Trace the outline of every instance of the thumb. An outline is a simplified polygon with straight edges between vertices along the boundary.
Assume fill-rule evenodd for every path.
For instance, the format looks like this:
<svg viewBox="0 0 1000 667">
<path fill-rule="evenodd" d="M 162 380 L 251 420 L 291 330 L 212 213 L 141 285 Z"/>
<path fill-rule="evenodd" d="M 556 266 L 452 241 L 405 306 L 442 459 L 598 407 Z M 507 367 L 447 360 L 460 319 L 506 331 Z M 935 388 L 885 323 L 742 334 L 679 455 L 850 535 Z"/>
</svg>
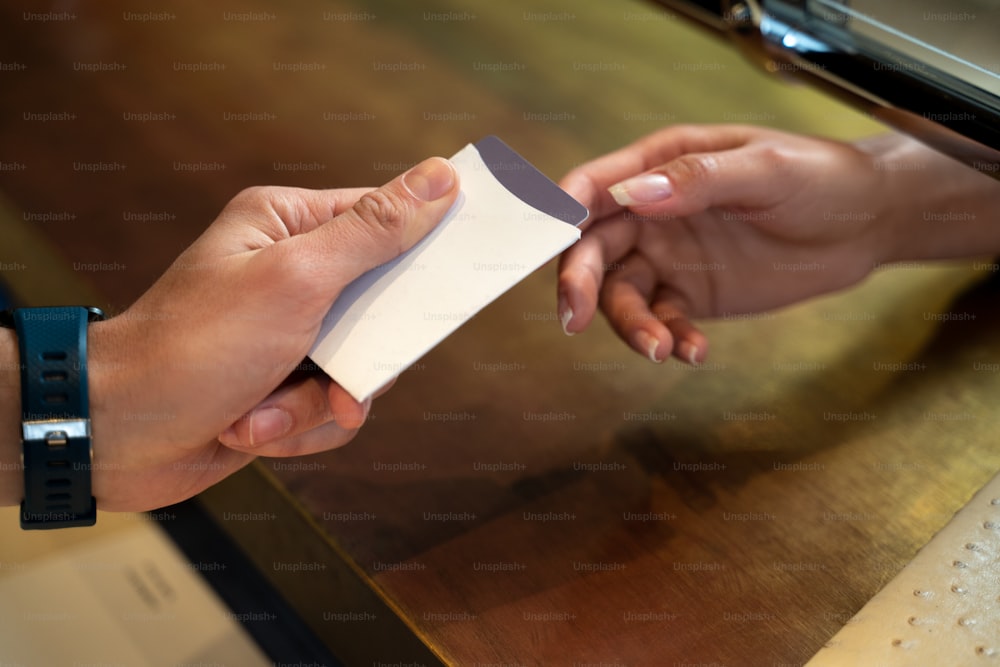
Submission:
<svg viewBox="0 0 1000 667">
<path fill-rule="evenodd" d="M 328 294 L 338 291 L 367 271 L 394 259 L 411 248 L 439 223 L 454 203 L 459 193 L 459 180 L 452 163 L 442 158 L 429 158 L 378 189 L 367 192 L 348 210 L 313 230 L 287 240 L 299 247 L 288 249 L 297 254 L 298 261 L 313 268 L 312 278 L 315 286 Z"/>
</svg>

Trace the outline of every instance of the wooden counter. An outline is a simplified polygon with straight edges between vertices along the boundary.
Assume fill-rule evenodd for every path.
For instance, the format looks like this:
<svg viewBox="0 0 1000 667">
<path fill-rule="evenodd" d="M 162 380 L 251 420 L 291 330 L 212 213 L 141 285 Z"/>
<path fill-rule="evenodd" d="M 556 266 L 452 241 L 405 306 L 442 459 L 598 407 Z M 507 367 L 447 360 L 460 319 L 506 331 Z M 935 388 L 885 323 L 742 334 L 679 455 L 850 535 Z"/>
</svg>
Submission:
<svg viewBox="0 0 1000 667">
<path fill-rule="evenodd" d="M 992 476 L 1000 464 L 992 399 L 1000 389 L 1000 329 L 987 262 L 882 271 L 858 290 L 756 318 L 707 323 L 713 357 L 697 371 L 673 362 L 655 366 L 625 349 L 602 322 L 576 338 L 564 338 L 554 314 L 554 266 L 547 266 L 495 303 L 402 376 L 394 390 L 376 402 L 370 422 L 351 446 L 305 459 L 261 462 L 202 495 L 204 504 L 346 664 L 567 665 L 778 665 L 803 663 Z M 0 63 L 25 65 L 0 72 L 5 102 L 0 122 L 0 162 L 0 188 L 7 200 L 5 227 L 16 228 L 29 245 L 3 248 L 8 263 L 41 244 L 61 254 L 74 285 L 32 288 L 47 266 L 29 262 L 16 275 L 20 292 L 37 304 L 89 285 L 116 310 L 138 296 L 240 188 L 260 182 L 320 187 L 379 183 L 429 154 L 449 154 L 486 133 L 498 134 L 554 178 L 580 162 L 673 121 L 744 121 L 847 138 L 875 130 L 869 121 L 808 91 L 778 84 L 654 7 L 639 3 L 491 3 L 319 2 L 303 0 L 274 7 L 223 2 L 152 11 L 112 2 L 64 17 L 4 3 Z"/>
<path fill-rule="evenodd" d="M 227 530 L 237 534 L 319 631 L 356 664 L 414 659 L 412 645 L 372 640 L 372 631 L 394 613 L 446 664 L 772 665 L 802 663 L 915 554 L 997 469 L 996 420 L 988 398 L 997 388 L 997 317 L 990 312 L 996 285 L 986 285 L 951 304 L 969 276 L 960 269 L 885 274 L 851 295 L 820 301 L 765 320 L 712 324 L 716 356 L 698 372 L 671 362 L 658 367 L 626 354 L 605 330 L 566 340 L 553 322 L 533 319 L 547 313 L 545 273 L 514 291 L 404 375 L 394 391 L 378 401 L 372 421 L 350 447 L 304 460 L 272 462 L 204 495 Z M 319 572 L 280 572 L 285 562 L 319 563 Z M 941 311 L 976 318 L 944 324 L 929 318 Z M 306 552 L 301 545 L 312 532 L 320 535 Z M 288 521 L 298 506 L 308 517 Z"/>
</svg>

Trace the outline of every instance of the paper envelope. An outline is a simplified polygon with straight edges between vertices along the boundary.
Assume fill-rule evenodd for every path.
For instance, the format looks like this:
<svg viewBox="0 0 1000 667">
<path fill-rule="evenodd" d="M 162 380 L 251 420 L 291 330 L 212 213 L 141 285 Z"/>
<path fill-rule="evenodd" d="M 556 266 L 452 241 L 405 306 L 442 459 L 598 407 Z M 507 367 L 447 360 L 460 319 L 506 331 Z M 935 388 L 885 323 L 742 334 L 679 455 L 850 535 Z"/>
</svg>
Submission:
<svg viewBox="0 0 1000 667">
<path fill-rule="evenodd" d="M 358 401 L 366 399 L 412 364 L 487 305 L 580 238 L 579 224 L 589 215 L 586 209 L 496 137 L 490 136 L 462 149 L 450 159 L 459 174 L 461 194 L 442 222 L 425 238 L 402 256 L 359 277 L 343 291 L 327 315 L 309 357 Z"/>
</svg>

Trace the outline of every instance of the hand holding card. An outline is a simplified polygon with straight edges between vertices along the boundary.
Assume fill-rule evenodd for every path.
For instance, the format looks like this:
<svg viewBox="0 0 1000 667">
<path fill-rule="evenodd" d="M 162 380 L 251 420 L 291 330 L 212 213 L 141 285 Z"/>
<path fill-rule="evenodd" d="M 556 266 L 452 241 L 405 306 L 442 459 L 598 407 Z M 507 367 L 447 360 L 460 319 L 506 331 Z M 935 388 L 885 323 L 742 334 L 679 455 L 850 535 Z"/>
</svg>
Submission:
<svg viewBox="0 0 1000 667">
<path fill-rule="evenodd" d="M 496 137 L 490 136 L 465 147 L 450 159 L 459 174 L 462 195 L 437 228 L 404 255 L 359 277 L 342 292 L 326 317 L 317 341 L 308 356 L 356 399 L 362 401 L 398 375 L 491 302 L 581 238 L 577 226 L 587 218 L 587 210 Z"/>
</svg>

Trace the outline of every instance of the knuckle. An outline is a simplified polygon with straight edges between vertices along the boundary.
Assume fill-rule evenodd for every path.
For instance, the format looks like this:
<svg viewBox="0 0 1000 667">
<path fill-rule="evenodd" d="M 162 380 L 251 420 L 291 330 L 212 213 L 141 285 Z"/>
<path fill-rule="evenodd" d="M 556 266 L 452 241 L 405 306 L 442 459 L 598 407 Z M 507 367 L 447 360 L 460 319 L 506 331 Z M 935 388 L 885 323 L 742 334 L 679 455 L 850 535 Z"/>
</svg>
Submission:
<svg viewBox="0 0 1000 667">
<path fill-rule="evenodd" d="M 678 186 L 696 186 L 709 181 L 717 174 L 719 167 L 718 160 L 712 154 L 703 154 L 699 155 L 685 155 L 674 160 L 668 167 L 668 178 Z"/>
<path fill-rule="evenodd" d="M 235 208 L 241 209 L 258 208 L 262 205 L 270 201 L 275 190 L 274 186 L 252 186 L 242 190 L 232 198 L 229 205 Z"/>
<path fill-rule="evenodd" d="M 358 217 L 374 232 L 380 235 L 388 235 L 394 237 L 402 236 L 409 214 L 409 207 L 406 201 L 402 197 L 388 189 L 379 189 L 364 194 L 354 206 L 354 210 Z"/>
<path fill-rule="evenodd" d="M 758 158 L 761 164 L 765 165 L 772 170 L 781 170 L 786 169 L 791 160 L 791 156 L 786 151 L 775 145 L 771 144 L 765 144 L 758 147 L 759 154 Z"/>
</svg>

